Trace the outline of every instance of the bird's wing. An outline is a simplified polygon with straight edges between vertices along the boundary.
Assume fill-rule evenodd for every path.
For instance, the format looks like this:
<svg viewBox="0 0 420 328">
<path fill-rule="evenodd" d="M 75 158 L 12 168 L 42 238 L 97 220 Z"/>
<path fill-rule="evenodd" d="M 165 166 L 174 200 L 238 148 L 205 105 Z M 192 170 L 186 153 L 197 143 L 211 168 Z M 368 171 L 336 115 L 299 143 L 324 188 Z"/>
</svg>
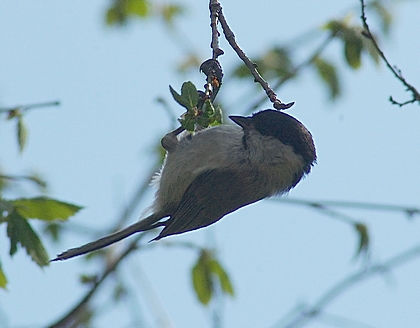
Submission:
<svg viewBox="0 0 420 328">
<path fill-rule="evenodd" d="M 258 197 L 255 192 L 249 186 L 255 186 L 255 183 L 258 179 L 258 172 L 251 170 L 245 172 L 241 172 L 240 177 L 234 170 L 210 170 L 201 173 L 190 185 L 187 189 L 182 198 L 179 206 L 172 216 L 165 222 L 165 227 L 156 239 L 157 240 L 167 236 L 181 233 L 201 228 L 216 222 L 225 215 L 236 210 L 241 207 L 257 201 L 265 197 Z"/>
</svg>

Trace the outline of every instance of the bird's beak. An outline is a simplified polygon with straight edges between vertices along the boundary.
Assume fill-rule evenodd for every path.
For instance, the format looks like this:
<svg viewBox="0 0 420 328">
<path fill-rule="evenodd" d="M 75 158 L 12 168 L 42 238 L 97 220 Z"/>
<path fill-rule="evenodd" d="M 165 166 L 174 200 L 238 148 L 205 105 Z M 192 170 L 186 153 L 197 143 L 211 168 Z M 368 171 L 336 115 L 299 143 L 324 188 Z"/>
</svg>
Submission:
<svg viewBox="0 0 420 328">
<path fill-rule="evenodd" d="M 250 126 L 251 122 L 249 118 L 248 117 L 240 116 L 229 116 L 230 119 L 237 124 L 243 128 L 246 128 Z"/>
</svg>

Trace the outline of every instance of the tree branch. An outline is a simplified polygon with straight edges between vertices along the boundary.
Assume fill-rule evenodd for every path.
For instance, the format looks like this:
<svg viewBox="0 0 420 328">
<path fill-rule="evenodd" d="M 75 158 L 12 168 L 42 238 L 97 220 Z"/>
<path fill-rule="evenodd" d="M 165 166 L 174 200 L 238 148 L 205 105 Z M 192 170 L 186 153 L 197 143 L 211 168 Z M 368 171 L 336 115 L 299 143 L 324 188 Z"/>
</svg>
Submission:
<svg viewBox="0 0 420 328">
<path fill-rule="evenodd" d="M 420 255 L 420 245 L 418 245 L 393 257 L 381 264 L 371 266 L 367 268 L 363 268 L 339 282 L 331 288 L 322 296 L 316 301 L 314 305 L 301 312 L 287 324 L 283 328 L 291 328 L 302 327 L 313 318 L 322 313 L 323 309 L 327 306 L 334 300 L 347 290 L 354 286 L 354 285 L 374 276 L 385 272 L 409 262 Z"/>
<path fill-rule="evenodd" d="M 297 75 L 302 69 L 310 65 L 325 49 L 331 42 L 334 38 L 336 34 L 330 34 L 315 50 L 308 58 L 304 60 L 299 64 L 287 75 L 278 80 L 273 86 L 273 90 L 277 90 L 286 82 Z M 265 101 L 265 97 L 261 97 L 261 98 L 254 102 L 245 112 L 249 113 L 255 110 Z"/>
<path fill-rule="evenodd" d="M 361 6 L 361 17 L 365 31 L 361 34 L 367 38 L 370 39 L 375 48 L 378 52 L 380 56 L 397 79 L 401 81 L 402 84 L 406 87 L 408 91 L 411 91 L 412 95 L 412 99 L 402 103 L 395 101 L 391 95 L 389 99 L 392 104 L 399 105 L 401 107 L 407 104 L 417 102 L 420 104 L 420 94 L 415 87 L 408 83 L 404 77 L 402 76 L 402 72 L 397 67 L 390 64 L 390 63 L 376 41 L 372 34 L 368 25 L 367 20 L 365 13 L 365 8 L 366 6 L 364 0 L 360 0 Z"/>
<path fill-rule="evenodd" d="M 95 282 L 93 286 L 77 304 L 72 308 L 61 318 L 54 323 L 49 326 L 49 328 L 64 328 L 71 327 L 71 324 L 75 322 L 80 314 L 99 288 L 110 274 L 116 270 L 121 261 L 129 255 L 134 250 L 138 249 L 137 243 L 145 234 L 140 234 L 131 242 L 124 252 L 123 252 L 111 263 L 107 266 L 99 279 Z"/>
<path fill-rule="evenodd" d="M 53 102 L 39 103 L 26 105 L 22 105 L 8 108 L 0 108 L 0 113 L 4 112 L 8 112 L 16 110 L 27 110 L 31 109 L 44 107 L 59 106 L 61 102 L 57 101 L 51 101 Z"/>
<path fill-rule="evenodd" d="M 219 46 L 219 40 L 220 34 L 218 31 L 217 26 L 221 7 L 217 0 L 210 0 L 209 6 L 211 22 L 210 27 L 211 25 L 212 36 L 211 47 L 213 51 L 212 59 L 216 60 L 219 56 L 224 54 L 224 52 Z"/>
<path fill-rule="evenodd" d="M 278 99 L 276 94 L 274 91 L 258 72 L 255 64 L 248 58 L 244 52 L 236 42 L 234 33 L 230 28 L 227 22 L 223 13 L 222 8 L 220 4 L 217 0 L 210 0 L 210 4 L 211 16 L 217 15 L 222 28 L 226 39 L 232 48 L 237 54 L 239 57 L 245 64 L 250 71 L 254 78 L 255 82 L 257 82 L 261 85 L 270 101 L 272 102 L 275 109 L 282 110 L 287 109 L 293 106 L 294 102 L 289 103 L 285 104 Z"/>
<path fill-rule="evenodd" d="M 412 217 L 416 215 L 420 215 L 420 208 L 410 206 L 394 205 L 371 203 L 356 202 L 346 201 L 318 201 L 298 199 L 288 198 L 274 198 L 273 201 L 305 206 L 321 208 L 332 207 L 351 208 L 384 211 L 402 212 L 410 217 Z"/>
</svg>

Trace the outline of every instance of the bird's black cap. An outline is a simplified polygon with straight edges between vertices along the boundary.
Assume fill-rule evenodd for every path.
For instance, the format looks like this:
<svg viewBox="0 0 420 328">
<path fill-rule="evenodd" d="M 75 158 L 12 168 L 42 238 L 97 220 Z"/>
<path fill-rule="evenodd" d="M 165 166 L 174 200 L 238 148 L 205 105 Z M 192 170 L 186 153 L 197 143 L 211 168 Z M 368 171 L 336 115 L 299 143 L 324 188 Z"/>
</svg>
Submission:
<svg viewBox="0 0 420 328">
<path fill-rule="evenodd" d="M 314 142 L 311 134 L 302 123 L 293 117 L 281 111 L 268 109 L 256 113 L 249 117 L 237 116 L 229 116 L 229 118 L 245 130 L 246 130 L 252 127 L 265 136 L 270 136 L 278 139 L 283 143 L 292 147 L 297 154 L 301 155 L 307 165 L 305 169 L 305 173 L 309 172 L 311 167 L 316 160 L 316 152 Z"/>
</svg>

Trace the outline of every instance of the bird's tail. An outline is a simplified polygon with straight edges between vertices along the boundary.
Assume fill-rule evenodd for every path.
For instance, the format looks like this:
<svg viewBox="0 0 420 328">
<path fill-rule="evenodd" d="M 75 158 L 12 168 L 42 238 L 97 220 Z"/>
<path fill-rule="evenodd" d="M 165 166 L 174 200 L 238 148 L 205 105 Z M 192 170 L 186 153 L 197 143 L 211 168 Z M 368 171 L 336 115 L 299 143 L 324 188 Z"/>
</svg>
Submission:
<svg viewBox="0 0 420 328">
<path fill-rule="evenodd" d="M 68 259 L 91 252 L 103 248 L 121 240 L 135 233 L 144 231 L 152 229 L 159 226 L 159 224 L 155 224 L 163 217 L 158 215 L 153 214 L 148 217 L 131 225 L 124 229 L 116 232 L 92 242 L 86 244 L 82 246 L 70 249 L 60 254 L 55 258 L 50 261 L 59 261 Z"/>
</svg>

